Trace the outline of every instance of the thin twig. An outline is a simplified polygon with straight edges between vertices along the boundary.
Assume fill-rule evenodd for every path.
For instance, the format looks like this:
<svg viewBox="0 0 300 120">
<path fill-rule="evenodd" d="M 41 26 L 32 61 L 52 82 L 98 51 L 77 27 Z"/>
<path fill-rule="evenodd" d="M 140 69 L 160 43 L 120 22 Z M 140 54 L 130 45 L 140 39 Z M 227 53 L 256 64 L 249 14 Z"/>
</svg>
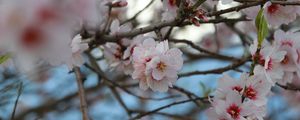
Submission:
<svg viewBox="0 0 300 120">
<path fill-rule="evenodd" d="M 17 97 L 15 101 L 13 111 L 11 116 L 11 120 L 14 120 L 14 118 L 17 107 L 18 102 L 23 90 L 23 82 L 20 82 L 19 84 L 18 93 Z"/>
<path fill-rule="evenodd" d="M 148 112 L 140 114 L 130 120 L 134 120 L 139 119 L 143 117 L 148 115 L 153 114 L 161 110 L 171 107 L 175 105 L 183 104 L 184 103 L 191 102 L 197 100 L 205 101 L 207 99 L 205 98 L 197 98 L 193 99 L 190 99 L 177 102 L 174 102 L 170 104 L 163 106 Z"/>
<path fill-rule="evenodd" d="M 276 83 L 276 85 L 286 90 L 295 91 L 300 91 L 300 88 L 297 88 L 293 86 L 285 85 L 287 86 L 283 85 L 282 85 L 278 83 Z"/>
<path fill-rule="evenodd" d="M 75 70 L 76 77 L 78 88 L 79 89 L 78 92 L 80 99 L 80 107 L 82 114 L 82 119 L 85 120 L 89 120 L 88 113 L 88 107 L 87 105 L 85 93 L 83 85 L 83 78 L 79 67 L 74 67 L 74 72 Z"/>
<path fill-rule="evenodd" d="M 127 113 L 128 117 L 131 118 L 131 110 L 130 110 L 122 99 L 120 95 L 113 86 L 110 86 L 110 88 L 113 94 L 122 107 L 124 108 Z"/>
<path fill-rule="evenodd" d="M 187 73 L 183 73 L 178 76 L 180 77 L 186 77 L 194 75 L 213 74 L 220 74 L 229 70 L 231 70 L 239 67 L 246 63 L 246 62 L 250 60 L 250 59 L 248 56 L 247 58 L 240 61 L 232 64 L 228 66 L 221 68 L 214 69 L 210 70 L 202 71 L 196 71 Z"/>
<path fill-rule="evenodd" d="M 222 55 L 212 52 L 209 51 L 205 49 L 200 47 L 200 46 L 195 44 L 189 40 L 181 39 L 169 39 L 170 42 L 179 43 L 184 43 L 199 51 L 200 52 L 201 52 L 214 56 L 219 57 L 217 58 L 229 59 L 237 61 L 241 60 L 239 59 L 234 57 L 230 57 L 228 56 Z"/>
<path fill-rule="evenodd" d="M 145 7 L 137 13 L 135 15 L 129 19 L 121 23 L 121 25 L 122 25 L 136 19 L 140 14 L 152 5 L 155 0 L 151 0 L 147 5 L 146 7 Z"/>
</svg>

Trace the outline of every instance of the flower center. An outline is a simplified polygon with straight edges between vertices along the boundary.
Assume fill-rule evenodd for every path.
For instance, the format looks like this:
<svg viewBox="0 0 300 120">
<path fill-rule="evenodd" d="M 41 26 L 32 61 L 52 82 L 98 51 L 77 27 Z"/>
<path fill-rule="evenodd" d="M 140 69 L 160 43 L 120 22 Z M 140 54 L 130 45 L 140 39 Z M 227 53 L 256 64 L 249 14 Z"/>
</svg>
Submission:
<svg viewBox="0 0 300 120">
<path fill-rule="evenodd" d="M 269 13 L 273 14 L 278 11 L 279 7 L 279 5 L 275 4 L 271 4 L 273 5 L 270 5 L 267 9 Z"/>
<path fill-rule="evenodd" d="M 284 58 L 281 62 L 281 64 L 284 64 L 285 65 L 289 63 L 289 58 L 286 54 Z"/>
<path fill-rule="evenodd" d="M 24 31 L 21 36 L 21 43 L 24 47 L 29 48 L 35 47 L 41 44 L 42 42 L 42 31 L 35 27 L 27 27 Z"/>
<path fill-rule="evenodd" d="M 167 67 L 165 63 L 161 62 L 159 62 L 156 67 L 159 71 L 164 71 L 166 67 Z"/>
<path fill-rule="evenodd" d="M 119 48 L 118 46 L 117 51 L 118 52 L 114 53 L 115 58 L 120 59 L 122 58 L 122 54 L 120 46 Z"/>
<path fill-rule="evenodd" d="M 248 98 L 254 100 L 252 99 L 256 99 L 256 96 L 257 92 L 250 86 L 251 87 L 246 87 L 246 88 L 243 95 Z"/>
<path fill-rule="evenodd" d="M 293 47 L 292 41 L 288 40 L 284 40 L 286 41 L 282 41 L 281 44 L 282 46 L 286 46 L 284 45 L 288 46 Z"/>
<path fill-rule="evenodd" d="M 176 0 L 168 0 L 171 7 L 172 6 L 176 6 Z"/>
<path fill-rule="evenodd" d="M 240 109 L 236 104 L 233 104 L 228 107 L 230 108 L 227 108 L 227 113 L 234 119 L 238 119 L 241 111 L 241 107 Z"/>
</svg>

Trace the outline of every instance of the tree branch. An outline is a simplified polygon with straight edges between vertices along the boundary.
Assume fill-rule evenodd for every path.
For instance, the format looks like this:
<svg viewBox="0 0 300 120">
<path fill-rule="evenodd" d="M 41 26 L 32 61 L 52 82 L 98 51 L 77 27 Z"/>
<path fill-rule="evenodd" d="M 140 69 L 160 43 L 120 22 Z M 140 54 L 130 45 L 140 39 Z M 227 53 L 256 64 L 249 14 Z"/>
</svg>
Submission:
<svg viewBox="0 0 300 120">
<path fill-rule="evenodd" d="M 78 88 L 79 89 L 78 92 L 80 99 L 80 107 L 82 114 L 82 119 L 85 120 L 89 120 L 88 113 L 88 108 L 86 100 L 86 98 L 83 85 L 83 78 L 79 67 L 75 67 L 74 69 L 76 76 L 76 77 Z"/>
</svg>

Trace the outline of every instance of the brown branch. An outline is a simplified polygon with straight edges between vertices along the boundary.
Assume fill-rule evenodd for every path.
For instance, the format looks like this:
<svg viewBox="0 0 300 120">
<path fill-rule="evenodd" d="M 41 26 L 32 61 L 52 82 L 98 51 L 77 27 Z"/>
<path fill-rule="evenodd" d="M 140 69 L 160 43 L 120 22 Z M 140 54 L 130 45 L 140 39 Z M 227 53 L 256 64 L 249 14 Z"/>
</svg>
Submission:
<svg viewBox="0 0 300 120">
<path fill-rule="evenodd" d="M 205 71 L 197 71 L 186 73 L 179 74 L 179 77 L 186 77 L 194 75 L 207 74 L 220 74 L 227 71 L 237 68 L 245 64 L 246 62 L 250 60 L 250 58 L 248 57 L 244 59 L 241 59 L 243 60 L 237 62 L 225 67 L 221 68 L 214 69 Z"/>
<path fill-rule="evenodd" d="M 183 104 L 184 103 L 191 102 L 196 100 L 207 101 L 207 98 L 196 98 L 194 99 L 190 99 L 177 102 L 174 102 L 170 104 L 163 106 L 148 112 L 144 113 L 142 113 L 138 115 L 131 119 L 132 120 L 140 119 L 141 118 L 145 116 L 159 112 L 161 110 L 171 107 L 175 105 Z"/>
<path fill-rule="evenodd" d="M 145 7 L 137 13 L 132 17 L 129 19 L 121 23 L 121 25 L 122 25 L 136 19 L 139 15 L 153 4 L 155 0 L 151 0 L 146 6 L 147 7 Z"/>
<path fill-rule="evenodd" d="M 14 120 L 15 114 L 17 108 L 18 102 L 23 90 L 23 82 L 21 82 L 20 81 L 19 86 L 17 97 L 14 104 L 13 111 L 11 116 L 11 120 Z"/>
<path fill-rule="evenodd" d="M 173 85 L 172 89 L 173 89 L 186 95 L 187 97 L 191 99 L 195 98 L 199 98 L 197 95 L 189 91 L 175 85 Z M 192 101 L 199 107 L 201 107 L 201 103 L 200 103 L 197 101 Z"/>
<path fill-rule="evenodd" d="M 292 1 L 294 2 L 288 1 L 270 1 L 275 4 L 286 5 L 300 5 L 300 2 L 298 1 Z"/>
<path fill-rule="evenodd" d="M 77 92 L 76 92 L 58 100 L 50 100 L 47 102 L 45 102 L 45 104 L 38 107 L 27 110 L 23 112 L 17 116 L 16 120 L 21 120 L 25 118 L 25 116 L 31 113 L 43 114 L 45 112 L 53 110 L 59 107 L 57 106 L 62 104 L 60 103 L 66 103 L 73 99 L 74 98 L 78 96 Z M 91 87 L 86 89 L 86 93 L 93 93 L 91 92 L 97 91 L 101 88 L 104 88 L 100 86 L 93 86 L 95 87 Z"/>
<path fill-rule="evenodd" d="M 290 85 L 282 85 L 278 83 L 276 83 L 276 85 L 283 89 L 293 91 L 300 91 L 300 88 L 295 87 Z"/>
<path fill-rule="evenodd" d="M 110 88 L 113 94 L 117 100 L 124 109 L 126 112 L 129 118 L 131 118 L 131 111 L 126 105 L 122 99 L 120 95 L 116 90 L 115 88 L 111 86 Z"/>
<path fill-rule="evenodd" d="M 80 107 L 82 114 L 82 119 L 85 120 L 89 120 L 88 113 L 88 107 L 87 105 L 85 93 L 83 85 L 83 78 L 79 67 L 74 67 L 74 72 L 75 70 L 76 77 L 78 88 L 79 89 L 78 92 L 80 99 Z"/>
<path fill-rule="evenodd" d="M 152 114 L 158 115 L 167 116 L 165 117 L 175 118 L 175 120 L 178 120 L 176 119 L 181 120 L 195 120 L 193 118 L 189 116 L 179 115 L 167 113 L 161 112 L 157 112 Z M 145 111 L 141 110 L 135 110 L 131 112 L 135 113 L 145 113 Z"/>
<path fill-rule="evenodd" d="M 171 27 L 174 26 L 179 26 L 177 27 L 188 25 L 189 25 L 193 24 L 188 21 L 183 22 L 180 25 L 181 21 L 182 20 L 176 19 L 172 21 L 165 21 L 158 23 L 157 24 L 145 27 L 134 29 L 128 32 L 120 33 L 116 36 L 100 34 L 97 34 L 94 39 L 94 40 L 91 41 L 90 45 L 95 46 L 104 44 L 107 42 L 116 42 L 121 38 L 128 38 L 133 37 L 140 34 L 144 34 L 150 32 L 169 26 Z M 232 19 L 223 18 L 221 19 L 214 19 L 206 21 L 198 21 L 201 23 L 221 23 L 225 22 L 232 23 L 242 21 L 248 21 L 250 20 L 246 18 L 242 18 Z"/>
<path fill-rule="evenodd" d="M 246 4 L 245 2 L 245 4 L 234 7 L 229 8 L 227 9 L 216 11 L 211 12 L 207 13 L 207 16 L 211 17 L 214 16 L 219 16 L 223 14 L 232 12 L 236 11 L 237 12 L 243 9 L 254 6 L 261 5 L 265 3 L 265 1 L 258 1 L 260 2 L 255 2 Z"/>
<path fill-rule="evenodd" d="M 240 59 L 233 57 L 226 56 L 222 55 L 212 52 L 209 51 L 203 48 L 202 48 L 199 46 L 188 40 L 182 39 L 169 39 L 170 42 L 179 43 L 184 43 L 199 51 L 199 52 L 203 52 L 212 56 L 214 56 L 218 58 L 227 59 L 238 61 L 240 60 Z"/>
</svg>

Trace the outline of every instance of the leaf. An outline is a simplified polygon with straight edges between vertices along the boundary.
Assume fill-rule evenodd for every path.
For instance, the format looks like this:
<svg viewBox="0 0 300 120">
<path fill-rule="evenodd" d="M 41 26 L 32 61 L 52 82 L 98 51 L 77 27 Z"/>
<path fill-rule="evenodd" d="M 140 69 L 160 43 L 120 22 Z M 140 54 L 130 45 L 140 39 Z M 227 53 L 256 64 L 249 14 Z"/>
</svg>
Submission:
<svg viewBox="0 0 300 120">
<path fill-rule="evenodd" d="M 5 62 L 10 58 L 10 54 L 6 54 L 4 55 L 0 55 L 0 64 L 4 63 Z"/>
<path fill-rule="evenodd" d="M 268 35 L 268 25 L 263 13 L 263 9 L 264 11 L 263 7 L 259 12 L 256 18 L 255 25 L 256 23 L 257 33 L 258 47 L 260 48 L 262 43 L 263 43 L 264 38 Z"/>
<path fill-rule="evenodd" d="M 202 93 L 204 97 L 208 97 L 209 95 L 212 91 L 211 89 L 207 88 L 205 84 L 201 82 L 200 83 L 200 87 L 203 92 L 204 93 Z"/>
</svg>

